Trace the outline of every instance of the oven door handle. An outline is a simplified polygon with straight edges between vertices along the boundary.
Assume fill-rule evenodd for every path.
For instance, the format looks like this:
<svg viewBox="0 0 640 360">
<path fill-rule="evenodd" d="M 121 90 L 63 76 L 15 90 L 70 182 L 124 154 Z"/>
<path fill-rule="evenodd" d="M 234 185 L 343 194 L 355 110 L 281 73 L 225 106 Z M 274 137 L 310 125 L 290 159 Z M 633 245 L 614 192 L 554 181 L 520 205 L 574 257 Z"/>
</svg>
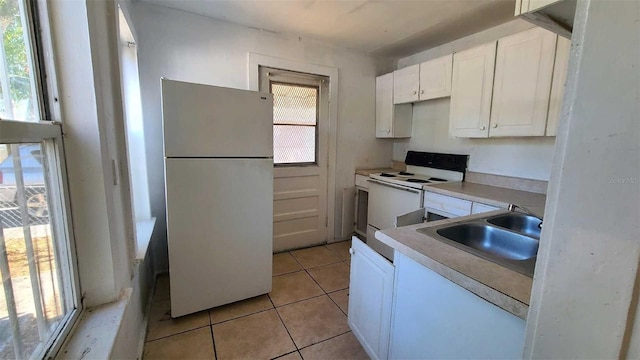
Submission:
<svg viewBox="0 0 640 360">
<path fill-rule="evenodd" d="M 416 194 L 421 194 L 422 190 L 415 189 L 413 188 L 409 188 L 398 185 L 396 185 L 372 179 L 367 179 L 368 182 L 396 189 L 402 190 Z"/>
</svg>

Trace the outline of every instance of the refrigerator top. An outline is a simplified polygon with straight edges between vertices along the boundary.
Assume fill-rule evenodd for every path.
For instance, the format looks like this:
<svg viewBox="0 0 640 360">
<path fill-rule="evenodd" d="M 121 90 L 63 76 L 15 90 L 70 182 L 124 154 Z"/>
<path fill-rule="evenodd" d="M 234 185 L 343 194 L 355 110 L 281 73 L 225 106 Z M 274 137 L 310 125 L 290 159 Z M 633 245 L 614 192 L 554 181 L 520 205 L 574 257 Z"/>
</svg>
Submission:
<svg viewBox="0 0 640 360">
<path fill-rule="evenodd" d="M 273 158 L 273 94 L 162 79 L 162 102 L 164 149 L 165 157 L 204 158 L 212 157 L 231 158 Z"/>
</svg>

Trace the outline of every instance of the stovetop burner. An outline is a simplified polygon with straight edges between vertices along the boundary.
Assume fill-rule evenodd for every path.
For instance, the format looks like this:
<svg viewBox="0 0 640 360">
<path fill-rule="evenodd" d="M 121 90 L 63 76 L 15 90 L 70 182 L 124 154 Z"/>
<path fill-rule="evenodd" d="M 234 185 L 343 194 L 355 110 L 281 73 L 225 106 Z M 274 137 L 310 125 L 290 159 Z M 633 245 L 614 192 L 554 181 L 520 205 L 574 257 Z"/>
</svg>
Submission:
<svg viewBox="0 0 640 360">
<path fill-rule="evenodd" d="M 380 173 L 379 176 L 384 177 L 396 177 L 395 175 L 386 173 Z"/>
<path fill-rule="evenodd" d="M 407 172 L 403 171 L 401 171 L 397 174 L 401 175 L 410 176 L 414 175 L 414 173 Z"/>
<path fill-rule="evenodd" d="M 427 180 L 434 181 L 439 181 L 446 182 L 447 180 L 439 178 L 431 177 Z"/>
<path fill-rule="evenodd" d="M 407 182 L 416 183 L 429 183 L 429 181 L 427 180 L 412 178 L 408 179 L 406 179 Z"/>
</svg>

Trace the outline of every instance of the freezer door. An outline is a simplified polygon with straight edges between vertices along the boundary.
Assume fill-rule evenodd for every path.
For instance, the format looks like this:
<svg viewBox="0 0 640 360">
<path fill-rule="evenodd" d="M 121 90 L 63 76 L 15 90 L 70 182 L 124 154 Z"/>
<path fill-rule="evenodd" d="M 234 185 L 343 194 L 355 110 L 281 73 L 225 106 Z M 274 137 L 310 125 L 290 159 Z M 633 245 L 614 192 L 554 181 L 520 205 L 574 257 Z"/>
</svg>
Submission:
<svg viewBox="0 0 640 360">
<path fill-rule="evenodd" d="M 165 157 L 273 157 L 273 98 L 272 94 L 175 81 L 162 79 L 162 102 Z"/>
<path fill-rule="evenodd" d="M 271 290 L 273 227 L 273 164 L 271 159 L 166 159 L 167 224 L 172 318 L 267 293 Z"/>
</svg>

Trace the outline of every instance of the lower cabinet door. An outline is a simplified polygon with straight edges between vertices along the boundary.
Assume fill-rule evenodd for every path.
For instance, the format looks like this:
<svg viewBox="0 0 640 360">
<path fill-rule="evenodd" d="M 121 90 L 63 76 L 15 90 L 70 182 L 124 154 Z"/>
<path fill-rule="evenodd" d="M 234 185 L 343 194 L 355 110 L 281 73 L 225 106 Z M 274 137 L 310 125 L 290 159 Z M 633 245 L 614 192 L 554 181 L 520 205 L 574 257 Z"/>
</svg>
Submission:
<svg viewBox="0 0 640 360">
<path fill-rule="evenodd" d="M 393 293 L 394 273 L 394 265 L 355 237 L 352 238 L 349 300 L 348 323 L 354 334 L 372 359 L 387 359 L 388 351 Z"/>
<path fill-rule="evenodd" d="M 394 262 L 396 273 L 395 296 L 389 354 L 390 359 L 521 359 L 524 345 L 525 321 L 492 304 L 403 255 L 396 252 Z"/>
</svg>

